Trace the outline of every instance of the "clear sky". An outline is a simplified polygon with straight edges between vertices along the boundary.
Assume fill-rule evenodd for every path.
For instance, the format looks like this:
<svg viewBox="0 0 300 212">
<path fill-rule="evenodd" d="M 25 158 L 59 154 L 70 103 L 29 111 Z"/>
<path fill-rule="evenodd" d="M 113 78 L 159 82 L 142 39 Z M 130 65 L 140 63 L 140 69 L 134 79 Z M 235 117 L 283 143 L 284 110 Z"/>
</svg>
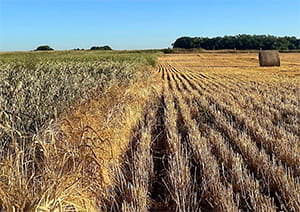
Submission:
<svg viewBox="0 0 300 212">
<path fill-rule="evenodd" d="M 56 49 L 88 48 L 92 46 L 109 45 L 115 49 L 141 49 L 170 47 L 171 43 L 181 36 L 217 36 L 243 34 L 270 34 L 278 36 L 286 35 L 300 37 L 300 0 L 184 0 L 122 0 L 4 0 L 0 0 L 0 51 L 23 50 L 31 50 L 40 45 L 46 44 Z"/>
</svg>

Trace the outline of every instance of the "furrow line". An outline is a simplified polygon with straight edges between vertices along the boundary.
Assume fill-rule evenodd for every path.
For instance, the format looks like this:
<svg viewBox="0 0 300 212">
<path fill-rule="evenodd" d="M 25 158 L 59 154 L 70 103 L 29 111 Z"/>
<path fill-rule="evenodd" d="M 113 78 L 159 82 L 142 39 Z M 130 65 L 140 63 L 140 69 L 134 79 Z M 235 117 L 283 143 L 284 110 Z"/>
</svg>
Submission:
<svg viewBox="0 0 300 212">
<path fill-rule="evenodd" d="M 247 172 L 242 158 L 239 154 L 234 153 L 232 149 L 227 145 L 226 145 L 224 139 L 222 143 L 222 137 L 219 133 L 207 126 L 204 128 L 209 129 L 207 133 L 200 133 L 207 135 L 203 136 L 208 138 L 209 145 L 210 145 L 214 154 L 221 164 L 225 166 L 228 171 L 230 172 L 231 178 L 226 180 L 233 185 L 233 189 L 236 194 L 241 194 L 241 201 L 242 206 L 239 206 L 244 210 L 267 211 L 276 211 L 274 203 L 270 198 L 263 194 L 262 194 L 260 186 L 258 181 L 250 177 Z M 188 103 L 195 97 L 186 91 L 184 91 L 184 99 L 189 99 Z M 193 110 L 188 109 L 193 107 L 189 103 L 187 108 L 186 104 L 184 107 L 185 113 L 193 114 Z M 198 125 L 200 129 L 204 124 L 198 121 Z"/>
<path fill-rule="evenodd" d="M 222 183 L 220 178 L 218 164 L 214 157 L 211 153 L 206 139 L 201 137 L 198 129 L 196 124 L 187 113 L 181 112 L 182 117 L 183 119 L 182 124 L 185 125 L 188 130 L 189 138 L 189 143 L 193 152 L 193 156 L 197 165 L 200 169 L 202 174 L 202 180 L 201 185 L 203 190 L 202 193 L 204 199 L 208 205 L 212 203 L 212 207 L 222 211 L 236 211 L 238 210 L 234 202 L 233 197 L 232 188 L 226 188 Z M 178 90 L 174 91 L 174 98 L 176 98 L 178 102 L 180 110 L 184 107 L 185 103 L 179 100 L 181 95 Z M 209 200 L 212 199 L 212 201 Z"/>
<path fill-rule="evenodd" d="M 269 190 L 274 193 L 271 195 L 278 200 L 279 204 L 283 203 L 291 210 L 296 211 L 300 209 L 299 194 L 299 186 L 294 178 L 285 172 L 285 170 L 282 166 L 275 163 L 269 160 L 269 158 L 264 151 L 258 149 L 256 145 L 254 145 L 249 136 L 243 133 L 239 133 L 231 124 L 220 112 L 216 107 L 214 102 L 207 100 L 205 94 L 200 95 L 199 93 L 194 91 L 195 96 L 198 98 L 198 103 L 205 108 L 209 108 L 211 114 L 214 118 L 215 123 L 219 130 L 226 135 L 229 139 L 231 144 L 235 146 L 239 150 L 241 155 L 243 156 L 244 162 L 248 164 L 249 169 L 253 171 L 258 179 L 263 179 Z M 276 189 L 278 192 L 276 195 Z M 279 198 L 278 194 L 281 196 Z"/>
<path fill-rule="evenodd" d="M 262 127 L 253 120 L 250 119 L 238 110 L 239 106 L 231 105 L 229 106 L 221 101 L 220 100 L 224 98 L 217 93 L 211 94 L 204 86 L 200 85 L 190 79 L 187 83 L 196 87 L 199 94 L 204 96 L 209 99 L 210 102 L 215 105 L 217 109 L 227 114 L 227 118 L 233 121 L 232 125 L 233 124 L 237 125 L 235 127 L 250 134 L 250 137 L 257 143 L 259 148 L 264 147 L 268 154 L 275 154 L 278 159 L 288 166 L 292 168 L 294 173 L 294 177 L 298 177 L 300 172 L 300 152 L 298 155 L 297 151 L 299 150 L 297 142 L 291 142 L 287 144 L 285 140 L 280 141 L 276 139 L 268 139 L 268 135 L 265 135 L 265 128 Z"/>
</svg>

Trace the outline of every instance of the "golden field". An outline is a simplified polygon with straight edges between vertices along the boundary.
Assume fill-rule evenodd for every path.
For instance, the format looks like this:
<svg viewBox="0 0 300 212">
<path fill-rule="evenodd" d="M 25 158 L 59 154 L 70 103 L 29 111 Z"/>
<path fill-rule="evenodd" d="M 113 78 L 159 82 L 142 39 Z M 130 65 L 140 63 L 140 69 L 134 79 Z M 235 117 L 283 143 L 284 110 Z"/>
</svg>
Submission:
<svg viewBox="0 0 300 212">
<path fill-rule="evenodd" d="M 300 54 L 281 54 L 281 67 L 258 67 L 257 54 L 202 54 L 176 55 L 161 57 L 159 61 L 159 71 L 164 82 L 163 94 L 166 107 L 166 125 L 171 151 L 175 140 L 178 143 L 169 163 L 177 165 L 170 165 L 169 172 L 171 176 L 170 185 L 174 192 L 172 196 L 177 209 L 190 208 L 191 211 L 202 209 L 206 210 L 231 211 L 243 210 L 248 211 L 298 211 L 300 207 L 299 173 L 300 161 L 299 131 L 300 117 L 299 103 L 300 89 Z M 190 173 L 191 169 L 199 172 Z M 176 168 L 181 170 L 173 173 Z M 173 127 L 169 126 L 173 122 Z M 196 198 L 195 203 L 191 203 Z M 189 155 L 185 156 L 187 151 Z"/>
<path fill-rule="evenodd" d="M 1 139 L 0 164 L 0 209 L 7 211 L 223 211 L 300 211 L 300 54 L 292 53 L 281 54 L 281 67 L 259 67 L 257 53 L 217 53 L 176 54 L 162 55 L 158 57 L 156 67 L 151 67 L 159 53 L 145 53 L 141 57 L 136 53 L 97 55 L 72 55 L 65 58 L 58 64 L 54 62 L 63 55 L 52 55 L 53 61 L 43 57 L 35 67 L 25 59 L 25 65 L 14 66 L 15 61 L 9 58 L 3 59 L 0 67 L 6 71 L 15 68 L 21 70 L 34 68 L 40 72 L 34 81 L 39 82 L 38 76 L 52 73 L 51 77 L 72 79 L 73 83 L 65 82 L 59 90 L 60 81 L 52 81 L 56 84 L 45 97 L 44 102 L 50 104 L 51 109 L 38 98 L 45 93 L 40 91 L 34 97 L 41 102 L 39 107 L 47 112 L 34 115 L 39 123 L 46 122 L 43 126 L 30 133 L 31 127 L 27 129 L 28 118 L 22 118 L 23 111 L 30 110 L 34 104 L 19 97 L 12 102 L 4 96 L 14 92 L 22 96 L 27 94 L 23 82 L 20 88 L 18 82 L 11 81 L 7 73 L 7 81 L 15 83 L 11 90 L 6 82 L 2 87 L 0 99 L 6 100 L 1 108 L 0 131 Z M 9 108 L 18 102 L 19 110 L 8 113 Z M 93 96 L 89 94 L 89 89 L 80 87 L 81 80 L 85 78 L 84 85 L 91 88 Z M 65 98 L 57 98 L 57 89 L 66 94 Z M 29 91 L 36 92 L 42 82 Z M 99 75 L 99 70 L 105 70 L 104 74 Z M 82 71 L 76 73 L 78 66 Z M 56 106 L 59 112 L 53 112 Z M 54 114 L 46 118 L 46 114 Z"/>
</svg>

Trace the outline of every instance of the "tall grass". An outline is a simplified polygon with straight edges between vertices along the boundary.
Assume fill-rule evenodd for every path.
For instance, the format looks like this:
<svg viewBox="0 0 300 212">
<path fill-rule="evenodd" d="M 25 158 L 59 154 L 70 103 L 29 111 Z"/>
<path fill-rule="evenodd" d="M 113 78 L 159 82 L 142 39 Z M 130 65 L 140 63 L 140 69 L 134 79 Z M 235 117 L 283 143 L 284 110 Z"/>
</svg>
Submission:
<svg viewBox="0 0 300 212">
<path fill-rule="evenodd" d="M 34 133 L 49 120 L 54 118 L 63 111 L 72 109 L 75 103 L 83 102 L 92 97 L 100 93 L 111 84 L 117 81 L 127 84 L 136 76 L 137 71 L 141 70 L 142 66 L 151 65 L 155 65 L 155 58 L 156 54 L 119 54 L 115 53 L 71 52 L 39 53 L 14 53 L 0 55 L 0 102 L 0 113 L 2 122 L 7 121 L 13 121 L 14 126 L 17 130 Z M 8 120 L 8 116 L 17 120 L 18 121 Z"/>
<path fill-rule="evenodd" d="M 0 55 L 0 122 L 0 208 L 9 211 L 19 210 L 30 211 L 38 210 L 42 211 L 55 210 L 71 211 L 96 210 L 105 199 L 106 183 L 105 179 L 106 161 L 113 157 L 109 149 L 113 150 L 112 143 L 119 139 L 128 139 L 131 128 L 135 123 L 144 107 L 143 98 L 147 99 L 147 94 L 145 90 L 150 72 L 150 66 L 155 64 L 156 53 L 149 54 L 102 52 L 62 52 L 40 53 L 33 52 L 29 53 L 9 53 Z M 119 127 L 115 125 L 123 134 L 112 131 L 114 123 L 118 123 Z M 88 117 L 82 111 L 89 111 L 90 116 L 87 120 L 83 116 Z M 140 87 L 140 93 L 135 92 L 137 86 Z M 118 149 L 118 154 L 125 150 Z M 128 113 L 136 114 L 128 117 Z M 126 142 L 120 146 L 125 148 Z M 101 123 L 102 129 L 97 128 Z M 112 133 L 109 137 L 104 135 Z M 129 128 L 124 131 L 123 127 Z M 94 119 L 98 121 L 92 123 Z M 82 124 L 74 127 L 78 123 Z M 117 156 L 114 160 L 118 160 Z"/>
</svg>

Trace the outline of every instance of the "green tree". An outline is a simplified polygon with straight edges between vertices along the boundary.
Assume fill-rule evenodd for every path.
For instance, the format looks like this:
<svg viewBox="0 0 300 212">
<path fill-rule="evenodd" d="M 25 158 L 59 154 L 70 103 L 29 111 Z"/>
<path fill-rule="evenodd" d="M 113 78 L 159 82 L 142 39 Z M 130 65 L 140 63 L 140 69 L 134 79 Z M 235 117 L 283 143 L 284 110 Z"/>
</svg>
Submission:
<svg viewBox="0 0 300 212">
<path fill-rule="evenodd" d="M 106 45 L 107 46 L 102 46 L 98 47 L 100 46 L 95 46 L 91 47 L 90 51 L 91 50 L 112 50 L 112 48 L 110 46 Z"/>
<path fill-rule="evenodd" d="M 47 45 L 44 45 L 37 47 L 38 48 L 34 51 L 53 51 L 54 49 Z"/>
<path fill-rule="evenodd" d="M 251 49 L 274 49 L 281 50 L 296 49 L 300 49 L 300 40 L 295 37 L 287 37 L 289 36 L 282 37 L 278 37 L 270 35 L 255 35 L 239 34 L 241 35 L 208 38 L 206 37 L 182 37 L 177 39 L 174 43 L 173 48 L 183 48 L 187 49 L 196 48 L 201 48 L 209 50 L 218 49 L 236 49 L 240 50 Z"/>
</svg>

